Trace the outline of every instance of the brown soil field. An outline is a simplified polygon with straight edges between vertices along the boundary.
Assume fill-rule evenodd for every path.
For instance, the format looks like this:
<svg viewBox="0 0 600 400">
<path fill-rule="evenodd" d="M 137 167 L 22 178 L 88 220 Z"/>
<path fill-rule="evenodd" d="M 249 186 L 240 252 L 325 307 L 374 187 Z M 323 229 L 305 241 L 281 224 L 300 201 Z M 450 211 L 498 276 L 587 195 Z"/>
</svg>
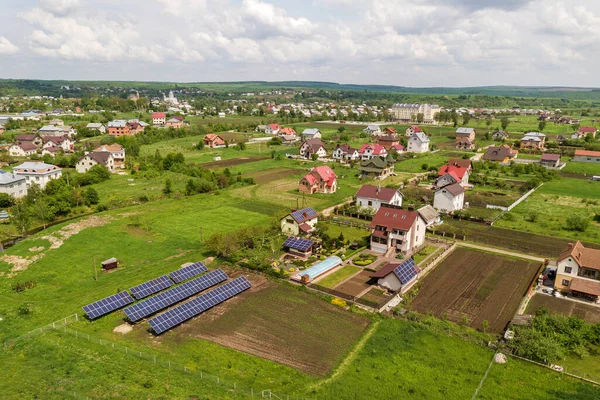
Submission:
<svg viewBox="0 0 600 400">
<path fill-rule="evenodd" d="M 217 161 L 209 162 L 200 164 L 204 167 L 208 169 L 217 169 L 229 167 L 249 163 L 255 162 L 267 159 L 270 157 L 248 156 L 246 157 L 242 157 Z"/>
<path fill-rule="evenodd" d="M 417 296 L 412 303 L 412 309 L 421 313 L 433 312 L 436 317 L 445 317 L 454 322 L 462 323 L 464 317 L 468 317 L 470 327 L 482 329 L 482 321 L 487 320 L 489 324 L 489 331 L 496 333 L 502 332 L 515 313 L 524 295 L 535 277 L 540 266 L 538 263 L 486 253 L 468 249 L 458 248 L 453 252 L 423 280 Z"/>
<path fill-rule="evenodd" d="M 352 278 L 336 286 L 334 290 L 353 296 L 357 296 L 365 290 L 371 286 L 368 282 L 370 280 L 370 276 L 372 272 L 364 270 Z"/>
<path fill-rule="evenodd" d="M 485 224 L 461 220 L 448 219 L 436 230 L 448 232 L 446 234 L 466 235 L 467 240 L 496 247 L 549 258 L 557 257 L 567 246 L 572 240 L 562 238 L 540 235 L 508 229 L 494 227 Z M 600 248 L 598 244 L 583 243 L 587 247 L 596 248 Z"/>
<path fill-rule="evenodd" d="M 528 314 L 534 314 L 540 308 L 544 306 L 551 312 L 568 316 L 575 315 L 586 321 L 594 324 L 600 322 L 600 308 L 592 305 L 588 305 L 560 298 L 557 298 L 542 294 L 535 294 L 528 304 L 526 312 Z"/>
<path fill-rule="evenodd" d="M 247 178 L 253 178 L 257 184 L 262 184 L 286 178 L 290 176 L 302 174 L 302 171 L 296 169 L 286 168 L 276 168 L 274 169 L 264 170 L 246 174 L 242 177 Z"/>
<path fill-rule="evenodd" d="M 224 346 L 290 366 L 306 373 L 316 376 L 325 376 L 337 365 L 354 344 L 359 340 L 369 323 L 367 318 L 346 311 L 315 296 L 287 286 L 274 283 L 264 278 L 253 275 L 246 275 L 252 282 L 253 288 L 185 323 L 175 329 L 179 335 L 190 336 L 209 340 Z"/>
</svg>

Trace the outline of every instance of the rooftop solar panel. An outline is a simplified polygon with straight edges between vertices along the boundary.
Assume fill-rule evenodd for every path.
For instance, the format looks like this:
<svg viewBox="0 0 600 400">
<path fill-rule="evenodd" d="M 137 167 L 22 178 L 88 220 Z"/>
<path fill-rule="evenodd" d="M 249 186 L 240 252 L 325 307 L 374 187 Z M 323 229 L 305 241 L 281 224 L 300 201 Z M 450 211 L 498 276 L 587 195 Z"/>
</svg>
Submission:
<svg viewBox="0 0 600 400">
<path fill-rule="evenodd" d="M 134 297 L 138 300 L 151 295 L 169 287 L 173 285 L 173 283 L 166 274 L 163 276 L 159 277 L 131 288 L 130 290 Z"/>
<path fill-rule="evenodd" d="M 251 284 L 246 278 L 242 276 L 231 281 L 209 292 L 165 312 L 153 318 L 148 321 L 155 333 L 160 334 L 189 319 L 225 301 L 250 288 Z"/>
<path fill-rule="evenodd" d="M 221 269 L 217 269 L 197 278 L 191 280 L 171 289 L 126 308 L 124 311 L 130 320 L 134 322 L 138 321 L 200 292 L 228 279 L 227 274 Z"/>
<path fill-rule="evenodd" d="M 121 291 L 121 292 L 90 304 L 82 307 L 84 311 L 90 319 L 94 319 L 98 317 L 111 312 L 126 305 L 134 302 L 134 300 L 131 296 L 127 291 Z"/>
<path fill-rule="evenodd" d="M 394 269 L 394 273 L 403 284 L 405 284 L 409 282 L 416 277 L 420 269 L 415 265 L 414 260 L 411 258 L 404 262 Z"/>
<path fill-rule="evenodd" d="M 202 273 L 207 271 L 207 268 L 200 261 L 195 263 L 187 266 L 173 272 L 169 274 L 170 278 L 176 283 L 182 282 L 190 278 L 201 274 Z"/>
<path fill-rule="evenodd" d="M 296 237 L 290 237 L 284 242 L 283 246 L 302 251 L 307 251 L 312 246 L 314 242 L 311 240 L 298 238 Z"/>
<path fill-rule="evenodd" d="M 314 218 L 318 216 L 314 209 L 310 208 L 312 207 L 308 207 L 291 213 L 292 218 L 297 221 L 300 222 L 304 222 L 305 220 Z"/>
</svg>

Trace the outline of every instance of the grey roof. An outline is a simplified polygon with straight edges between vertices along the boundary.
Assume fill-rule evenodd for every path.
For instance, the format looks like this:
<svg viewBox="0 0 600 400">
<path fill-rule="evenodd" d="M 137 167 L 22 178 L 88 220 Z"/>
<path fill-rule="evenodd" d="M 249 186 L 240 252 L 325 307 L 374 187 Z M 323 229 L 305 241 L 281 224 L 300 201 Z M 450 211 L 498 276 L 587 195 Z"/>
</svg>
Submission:
<svg viewBox="0 0 600 400">
<path fill-rule="evenodd" d="M 422 142 L 425 143 L 425 142 L 429 142 L 429 139 L 427 135 L 422 132 L 414 132 L 412 136 L 413 138 L 416 137 Z"/>
<path fill-rule="evenodd" d="M 443 190 L 446 190 L 454 196 L 457 196 L 465 192 L 465 190 L 463 186 L 458 183 L 453 184 L 449 185 L 443 187 L 439 189 L 436 193 Z"/>
<path fill-rule="evenodd" d="M 23 181 L 27 179 L 23 176 L 17 175 L 13 173 L 7 173 L 3 172 L 1 173 L 0 174 L 0 185 L 7 185 L 12 184 L 16 182 Z"/>
<path fill-rule="evenodd" d="M 37 131 L 44 132 L 55 132 L 61 130 L 63 130 L 59 127 L 54 125 L 46 125 L 44 126 Z"/>
<path fill-rule="evenodd" d="M 537 137 L 539 138 L 546 137 L 546 135 L 542 133 L 538 132 L 529 132 L 525 134 L 524 139 L 527 137 Z"/>
<path fill-rule="evenodd" d="M 313 135 L 317 133 L 320 133 L 320 130 L 316 128 L 307 128 L 309 129 L 305 129 L 302 133 L 304 135 Z"/>
<path fill-rule="evenodd" d="M 126 126 L 127 122 L 128 121 L 122 120 L 113 120 L 108 123 L 108 127 L 123 128 Z"/>
<path fill-rule="evenodd" d="M 441 215 L 430 205 L 427 205 L 423 207 L 417 210 L 417 211 L 426 223 L 431 223 Z"/>
<path fill-rule="evenodd" d="M 461 127 L 456 130 L 457 135 L 458 134 L 470 134 L 475 133 L 474 128 Z"/>
<path fill-rule="evenodd" d="M 89 123 L 85 126 L 89 129 L 98 129 L 102 127 L 104 125 L 101 123 Z"/>
</svg>

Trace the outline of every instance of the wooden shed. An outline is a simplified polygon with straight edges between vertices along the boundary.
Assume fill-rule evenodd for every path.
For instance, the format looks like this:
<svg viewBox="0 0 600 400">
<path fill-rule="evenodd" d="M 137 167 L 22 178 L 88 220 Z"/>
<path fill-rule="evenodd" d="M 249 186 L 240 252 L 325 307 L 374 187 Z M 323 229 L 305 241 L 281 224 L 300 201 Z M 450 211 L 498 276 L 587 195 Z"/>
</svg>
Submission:
<svg viewBox="0 0 600 400">
<path fill-rule="evenodd" d="M 118 266 L 118 261 L 115 257 L 111 258 L 102 262 L 101 264 L 103 269 L 105 270 L 109 270 L 116 269 Z"/>
</svg>

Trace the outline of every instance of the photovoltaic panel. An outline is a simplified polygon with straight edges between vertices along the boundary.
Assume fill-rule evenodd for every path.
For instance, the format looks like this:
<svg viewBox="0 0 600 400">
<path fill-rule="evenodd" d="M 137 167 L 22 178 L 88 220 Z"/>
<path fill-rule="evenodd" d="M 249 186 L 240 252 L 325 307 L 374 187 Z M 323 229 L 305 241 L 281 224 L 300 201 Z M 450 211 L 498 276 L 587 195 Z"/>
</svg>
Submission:
<svg viewBox="0 0 600 400">
<path fill-rule="evenodd" d="M 250 288 L 251 284 L 244 276 L 237 278 L 193 299 L 151 319 L 148 321 L 155 333 L 160 334 L 189 319 L 225 301 Z"/>
<path fill-rule="evenodd" d="M 306 220 L 307 219 L 311 219 L 318 216 L 314 209 L 310 207 L 308 207 L 291 213 L 292 218 L 297 221 L 302 222 Z"/>
<path fill-rule="evenodd" d="M 173 285 L 173 281 L 166 275 L 159 277 L 131 288 L 130 290 L 134 297 L 138 300 L 151 295 L 169 287 Z"/>
<path fill-rule="evenodd" d="M 404 262 L 394 269 L 394 273 L 403 284 L 405 284 L 415 278 L 420 270 L 415 264 L 413 259 L 411 258 Z"/>
<path fill-rule="evenodd" d="M 134 302 L 134 300 L 131 296 L 127 291 L 123 291 L 116 294 L 82 307 L 84 311 L 90 319 L 94 319 L 105 314 L 109 313 L 126 305 Z"/>
<path fill-rule="evenodd" d="M 219 283 L 226 281 L 228 278 L 227 274 L 221 269 L 217 269 L 197 278 L 191 280 L 157 295 L 149 298 L 131 306 L 124 309 L 124 311 L 130 320 L 134 322 L 138 321 L 198 293 Z"/>
<path fill-rule="evenodd" d="M 283 246 L 302 251 L 307 251 L 312 246 L 314 242 L 311 240 L 293 237 L 289 237 L 284 243 Z"/>
<path fill-rule="evenodd" d="M 201 274 L 202 273 L 207 271 L 207 268 L 201 262 L 198 262 L 182 268 L 173 272 L 169 274 L 170 278 L 176 283 L 182 282 L 190 278 Z"/>
</svg>

